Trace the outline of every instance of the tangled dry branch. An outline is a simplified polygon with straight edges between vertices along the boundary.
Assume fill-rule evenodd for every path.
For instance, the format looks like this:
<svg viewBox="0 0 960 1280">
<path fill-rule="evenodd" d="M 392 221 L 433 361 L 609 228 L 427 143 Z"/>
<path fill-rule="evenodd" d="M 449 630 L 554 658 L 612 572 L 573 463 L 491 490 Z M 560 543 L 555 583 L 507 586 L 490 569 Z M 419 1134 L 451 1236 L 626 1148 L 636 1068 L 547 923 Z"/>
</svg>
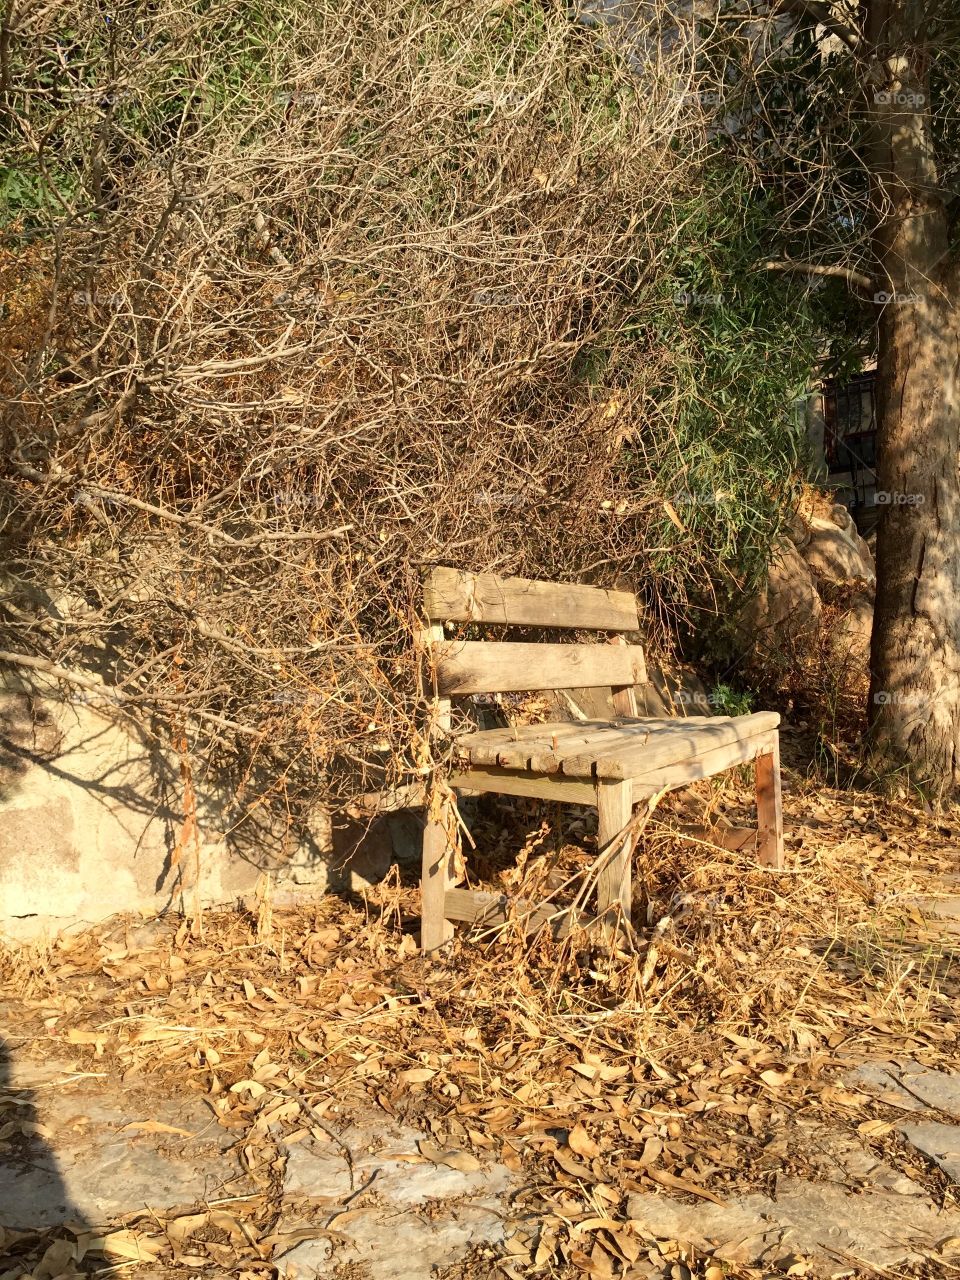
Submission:
<svg viewBox="0 0 960 1280">
<path fill-rule="evenodd" d="M 15 4 L 8 15 L 4 129 L 22 162 L 26 195 L 0 265 L 9 296 L 2 378 L 6 448 L 4 650 L 103 678 L 106 705 L 151 723 L 168 742 L 188 732 L 189 751 L 246 775 L 261 770 L 286 807 L 305 792 L 334 802 L 423 768 L 415 637 L 420 576 L 433 563 L 607 583 L 624 577 L 648 599 L 653 625 L 710 577 L 707 547 L 686 534 L 664 559 L 664 496 L 683 488 L 689 462 L 675 425 L 693 375 L 648 317 L 682 231 L 674 210 L 693 193 L 710 134 L 702 96 L 687 91 L 694 61 L 688 41 L 661 38 L 666 12 L 651 6 L 644 68 L 564 9 L 480 1 L 464 5 L 285 4 L 272 27 L 245 5 L 121 7 L 109 22 L 98 7 L 77 0 L 54 9 Z"/>
</svg>

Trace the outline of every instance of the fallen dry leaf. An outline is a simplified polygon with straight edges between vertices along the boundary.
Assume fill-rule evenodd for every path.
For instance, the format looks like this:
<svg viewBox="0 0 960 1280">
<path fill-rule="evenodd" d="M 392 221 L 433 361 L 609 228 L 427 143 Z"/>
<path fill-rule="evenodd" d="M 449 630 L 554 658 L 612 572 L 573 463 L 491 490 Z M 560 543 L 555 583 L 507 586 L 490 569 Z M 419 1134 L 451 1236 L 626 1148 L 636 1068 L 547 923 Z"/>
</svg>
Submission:
<svg viewBox="0 0 960 1280">
<path fill-rule="evenodd" d="M 426 1160 L 452 1168 L 461 1172 L 473 1172 L 482 1168 L 481 1162 L 472 1154 L 466 1151 L 457 1149 L 443 1150 L 424 1140 L 418 1143 L 418 1149 L 420 1153 Z"/>
<path fill-rule="evenodd" d="M 137 1132 L 148 1134 L 167 1134 L 189 1138 L 197 1136 L 189 1131 L 154 1120 L 141 1120 L 127 1123 L 117 1130 L 118 1134 Z"/>
<path fill-rule="evenodd" d="M 569 1133 L 567 1139 L 569 1147 L 578 1155 L 586 1159 L 592 1159 L 598 1157 L 601 1152 L 601 1148 L 589 1135 L 586 1130 L 581 1124 L 577 1124 Z"/>
</svg>

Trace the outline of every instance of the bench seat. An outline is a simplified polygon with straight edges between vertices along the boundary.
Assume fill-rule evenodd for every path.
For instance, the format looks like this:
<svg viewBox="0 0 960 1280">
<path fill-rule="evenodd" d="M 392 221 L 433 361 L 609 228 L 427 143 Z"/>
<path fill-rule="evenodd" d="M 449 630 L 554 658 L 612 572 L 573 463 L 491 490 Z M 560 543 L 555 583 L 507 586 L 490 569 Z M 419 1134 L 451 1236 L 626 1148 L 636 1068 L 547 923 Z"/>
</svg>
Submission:
<svg viewBox="0 0 960 1280">
<path fill-rule="evenodd" d="M 631 858 L 638 827 L 633 809 L 645 805 L 649 814 L 663 793 L 750 762 L 754 772 L 758 821 L 756 830 L 707 831 L 707 838 L 740 853 L 750 847 L 761 866 L 782 869 L 784 852 L 777 713 L 767 712 L 729 717 L 658 718 L 639 716 L 636 689 L 648 684 L 636 596 L 624 590 L 499 576 L 437 566 L 424 583 L 423 652 L 430 659 L 423 688 L 430 691 L 426 737 L 445 746 L 441 787 L 429 781 L 415 789 L 428 811 L 423 835 L 421 940 L 424 952 L 436 951 L 453 937 L 454 921 L 493 925 L 511 918 L 512 907 L 499 895 L 459 886 L 465 868 L 456 855 L 460 826 L 454 800 L 456 793 L 491 793 L 596 807 L 598 818 L 595 884 L 598 912 L 589 923 L 610 941 L 632 927 Z M 613 718 L 525 725 L 472 732 L 456 731 L 450 699 L 480 694 L 607 689 Z M 615 633 L 600 643 L 475 638 L 487 628 L 513 635 L 515 629 Z M 550 905 L 525 904 L 525 928 L 549 927 L 561 937 L 574 917 Z M 578 928 L 587 918 L 577 912 Z"/>
<path fill-rule="evenodd" d="M 634 779 L 724 749 L 731 768 L 741 753 L 744 762 L 754 758 L 757 737 L 777 728 L 781 717 L 772 711 L 732 717 L 691 717 L 673 720 L 643 717 L 620 717 L 610 721 L 556 722 L 486 730 L 458 737 L 454 748 L 464 765 L 492 766 L 538 773 L 617 780 Z"/>
</svg>

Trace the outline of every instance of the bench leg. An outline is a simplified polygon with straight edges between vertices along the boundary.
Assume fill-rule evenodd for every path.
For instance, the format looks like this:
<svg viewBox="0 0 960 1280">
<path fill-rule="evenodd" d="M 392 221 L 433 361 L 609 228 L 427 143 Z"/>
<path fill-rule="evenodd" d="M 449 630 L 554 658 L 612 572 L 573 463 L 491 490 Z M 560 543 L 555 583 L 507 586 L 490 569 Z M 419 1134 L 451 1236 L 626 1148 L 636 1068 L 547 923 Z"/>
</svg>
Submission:
<svg viewBox="0 0 960 1280">
<path fill-rule="evenodd" d="M 758 828 L 757 856 L 760 864 L 779 870 L 784 866 L 783 824 L 779 748 L 779 733 L 773 732 L 771 750 L 757 756 L 755 760 L 755 779 Z"/>
<path fill-rule="evenodd" d="M 421 948 L 424 953 L 436 950 L 454 937 L 454 925 L 445 917 L 445 897 L 447 890 L 453 884 L 453 860 L 454 848 L 451 837 L 452 817 L 446 804 L 442 809 L 438 819 L 433 819 L 428 813 L 424 831 L 422 849 L 421 904 Z"/>
<path fill-rule="evenodd" d="M 613 782 L 600 780 L 597 784 L 598 842 L 601 855 L 607 860 L 598 877 L 598 920 L 605 934 L 612 935 L 621 930 L 623 921 L 630 921 L 632 900 L 631 883 L 631 866 L 633 842 L 631 835 L 622 836 L 616 852 L 611 850 L 610 845 L 629 823 L 632 816 L 632 785 L 631 781 Z"/>
</svg>

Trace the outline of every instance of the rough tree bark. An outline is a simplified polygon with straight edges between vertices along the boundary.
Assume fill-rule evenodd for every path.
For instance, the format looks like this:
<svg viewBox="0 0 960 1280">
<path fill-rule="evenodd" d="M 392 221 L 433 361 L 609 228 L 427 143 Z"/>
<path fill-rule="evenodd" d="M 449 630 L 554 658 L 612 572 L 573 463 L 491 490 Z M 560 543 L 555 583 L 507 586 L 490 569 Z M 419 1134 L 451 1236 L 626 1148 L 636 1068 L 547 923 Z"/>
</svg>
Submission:
<svg viewBox="0 0 960 1280">
<path fill-rule="evenodd" d="M 916 0 L 874 0 L 869 9 L 868 40 L 883 82 L 877 89 L 875 149 L 871 161 L 877 207 L 875 244 L 882 289 L 893 299 L 881 304 L 878 361 L 878 489 L 885 497 L 877 540 L 877 595 L 872 644 L 870 706 L 871 738 L 875 754 L 886 766 L 907 767 L 911 775 L 942 794 L 960 787 L 960 339 L 960 272 L 949 251 L 948 219 L 937 175 L 924 44 L 924 5 Z"/>
</svg>

